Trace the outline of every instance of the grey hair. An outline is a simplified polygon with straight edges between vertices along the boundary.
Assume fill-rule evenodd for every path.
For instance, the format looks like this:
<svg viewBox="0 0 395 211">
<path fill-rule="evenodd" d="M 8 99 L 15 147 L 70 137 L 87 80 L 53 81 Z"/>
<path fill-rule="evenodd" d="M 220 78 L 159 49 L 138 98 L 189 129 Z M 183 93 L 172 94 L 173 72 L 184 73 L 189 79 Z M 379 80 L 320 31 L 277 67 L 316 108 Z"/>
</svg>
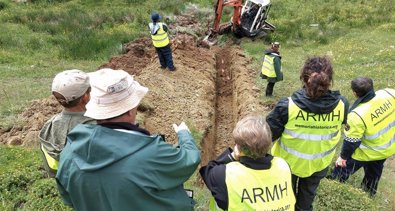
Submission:
<svg viewBox="0 0 395 211">
<path fill-rule="evenodd" d="M 263 117 L 256 115 L 251 115 L 245 117 L 239 121 L 233 131 L 233 137 L 236 144 L 240 147 L 240 151 L 244 153 L 247 156 L 251 157 L 255 159 L 266 155 L 269 150 L 271 146 L 272 140 L 272 134 L 270 129 Z"/>
</svg>

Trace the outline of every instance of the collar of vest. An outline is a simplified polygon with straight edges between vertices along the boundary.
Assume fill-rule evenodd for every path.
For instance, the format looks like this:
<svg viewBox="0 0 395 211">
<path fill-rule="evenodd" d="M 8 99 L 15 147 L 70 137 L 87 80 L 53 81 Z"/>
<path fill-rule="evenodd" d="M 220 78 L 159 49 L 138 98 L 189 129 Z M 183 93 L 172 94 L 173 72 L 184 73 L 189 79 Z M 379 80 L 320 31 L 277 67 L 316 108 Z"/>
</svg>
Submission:
<svg viewBox="0 0 395 211">
<path fill-rule="evenodd" d="M 375 93 L 373 89 L 372 89 L 363 96 L 358 98 L 354 103 L 349 109 L 349 111 L 351 111 L 356 108 L 359 104 L 368 102 L 369 101 L 374 98 L 376 94 Z"/>
</svg>

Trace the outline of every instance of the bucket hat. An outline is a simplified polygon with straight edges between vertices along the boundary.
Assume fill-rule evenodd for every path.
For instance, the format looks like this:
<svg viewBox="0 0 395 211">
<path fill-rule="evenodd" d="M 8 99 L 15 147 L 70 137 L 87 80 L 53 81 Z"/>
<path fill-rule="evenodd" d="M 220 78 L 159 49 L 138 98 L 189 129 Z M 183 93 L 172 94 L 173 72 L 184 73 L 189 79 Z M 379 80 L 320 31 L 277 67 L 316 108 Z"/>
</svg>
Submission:
<svg viewBox="0 0 395 211">
<path fill-rule="evenodd" d="M 89 74 L 91 82 L 91 98 L 86 106 L 87 110 L 85 116 L 98 120 L 109 119 L 120 115 L 138 106 L 139 103 L 148 91 L 148 88 L 141 85 L 129 74 L 123 70 L 116 70 L 105 68 Z"/>
</svg>

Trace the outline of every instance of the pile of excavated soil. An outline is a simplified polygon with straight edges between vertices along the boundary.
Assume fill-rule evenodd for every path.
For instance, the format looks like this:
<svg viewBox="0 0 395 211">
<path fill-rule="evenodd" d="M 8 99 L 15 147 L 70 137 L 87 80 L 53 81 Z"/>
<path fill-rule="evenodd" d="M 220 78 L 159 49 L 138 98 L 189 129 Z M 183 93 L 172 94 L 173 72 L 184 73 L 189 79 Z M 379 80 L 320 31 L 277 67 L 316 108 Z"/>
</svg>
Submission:
<svg viewBox="0 0 395 211">
<path fill-rule="evenodd" d="M 38 145 L 38 135 L 41 128 L 46 121 L 53 115 L 63 110 L 54 97 L 50 96 L 48 99 L 40 100 L 36 100 L 31 102 L 30 106 L 21 113 L 18 118 L 22 121 L 16 124 L 12 127 L 6 128 L 1 128 L 0 133 L 0 144 L 16 145 L 20 145 L 29 147 L 33 147 Z"/>
<path fill-rule="evenodd" d="M 248 114 L 255 113 L 263 114 L 267 108 L 260 104 L 259 97 L 261 92 L 255 85 L 256 71 L 249 69 L 251 62 L 237 46 L 227 45 L 223 47 L 214 47 L 210 49 L 197 47 L 197 40 L 196 36 L 179 32 L 172 41 L 173 59 L 178 71 L 172 72 L 161 69 L 154 49 L 149 38 L 142 38 L 125 45 L 126 53 L 112 58 L 107 64 L 103 64 L 100 68 L 108 67 L 114 69 L 122 69 L 135 76 L 135 79 L 145 86 L 149 88 L 149 92 L 143 100 L 138 119 L 142 119 L 141 126 L 153 133 L 164 134 L 168 143 L 177 143 L 176 135 L 171 124 L 185 121 L 193 133 L 199 137 L 203 156 L 203 164 L 227 147 L 233 147 L 234 144 L 231 135 L 235 123 L 242 117 Z M 34 101 L 20 116 L 25 122 L 23 127 L 16 125 L 11 128 L 0 130 L 0 143 L 15 145 L 38 146 L 38 132 L 46 120 L 61 110 L 56 101 L 52 98 Z M 182 23 L 196 27 L 196 22 L 188 21 L 186 16 L 182 16 Z"/>
</svg>

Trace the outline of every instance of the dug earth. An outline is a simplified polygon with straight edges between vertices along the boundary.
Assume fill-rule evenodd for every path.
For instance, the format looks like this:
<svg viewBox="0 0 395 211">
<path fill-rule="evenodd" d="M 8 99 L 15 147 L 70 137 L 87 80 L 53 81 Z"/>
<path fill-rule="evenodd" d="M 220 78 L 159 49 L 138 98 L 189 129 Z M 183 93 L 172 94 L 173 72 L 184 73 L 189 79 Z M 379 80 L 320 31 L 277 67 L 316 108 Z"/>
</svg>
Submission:
<svg viewBox="0 0 395 211">
<path fill-rule="evenodd" d="M 161 69 L 154 49 L 149 38 L 141 38 L 125 45 L 125 53 L 112 58 L 108 63 L 101 65 L 98 69 L 103 68 L 122 69 L 133 75 L 137 81 L 150 89 L 139 107 L 138 121 L 142 127 L 147 129 L 152 133 L 159 133 L 165 135 L 166 141 L 175 145 L 177 141 L 171 124 L 185 121 L 192 131 L 201 147 L 202 155 L 202 164 L 206 163 L 217 155 L 225 148 L 234 146 L 234 142 L 231 137 L 232 130 L 238 120 L 248 114 L 265 114 L 269 109 L 260 102 L 261 90 L 255 83 L 258 71 L 251 68 L 252 60 L 246 57 L 243 52 L 237 45 L 227 44 L 221 47 L 216 46 L 209 49 L 197 46 L 197 37 L 186 33 L 177 33 L 172 41 L 173 59 L 178 71 L 172 72 Z M 46 99 L 33 101 L 29 107 L 20 114 L 21 123 L 8 128 L 0 128 L 0 143 L 10 145 L 20 145 L 28 147 L 38 147 L 38 134 L 43 124 L 53 115 L 62 110 L 53 97 L 49 97 Z M 180 24 L 184 23 L 188 26 L 192 26 L 197 23 L 185 21 L 185 17 L 180 17 Z"/>
</svg>

